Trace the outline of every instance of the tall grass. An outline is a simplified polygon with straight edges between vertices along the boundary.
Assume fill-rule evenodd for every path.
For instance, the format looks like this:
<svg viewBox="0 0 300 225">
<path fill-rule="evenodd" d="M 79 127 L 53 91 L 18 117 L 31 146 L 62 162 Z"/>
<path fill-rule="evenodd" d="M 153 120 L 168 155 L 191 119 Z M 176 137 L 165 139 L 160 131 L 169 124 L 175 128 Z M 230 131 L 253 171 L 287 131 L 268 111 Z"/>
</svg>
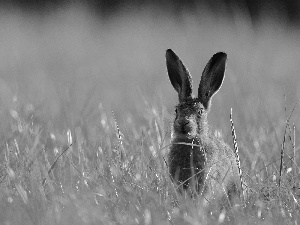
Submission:
<svg viewBox="0 0 300 225">
<path fill-rule="evenodd" d="M 200 200 L 191 200 L 177 194 L 168 174 L 166 161 L 173 110 L 177 98 L 166 74 L 164 54 L 167 48 L 172 48 L 179 54 L 189 69 L 197 86 L 203 68 L 212 54 L 218 51 L 226 51 L 229 57 L 225 81 L 221 90 L 214 98 L 209 120 L 213 132 L 231 144 L 229 113 L 232 107 L 244 178 L 248 181 L 249 198 L 245 208 L 237 205 L 231 209 L 236 224 L 296 224 L 299 220 L 299 146 L 298 142 L 299 112 L 299 72 L 300 47 L 299 32 L 281 24 L 266 20 L 254 28 L 246 17 L 237 16 L 236 20 L 215 17 L 206 11 L 199 9 L 199 15 L 183 14 L 179 17 L 149 9 L 138 12 L 124 12 L 106 21 L 102 21 L 82 9 L 67 8 L 47 16 L 27 15 L 17 12 L 6 12 L 1 15 L 0 32 L 0 147 L 0 194 L 0 224 L 199 224 L 234 223 L 220 212 L 207 213 Z"/>
</svg>

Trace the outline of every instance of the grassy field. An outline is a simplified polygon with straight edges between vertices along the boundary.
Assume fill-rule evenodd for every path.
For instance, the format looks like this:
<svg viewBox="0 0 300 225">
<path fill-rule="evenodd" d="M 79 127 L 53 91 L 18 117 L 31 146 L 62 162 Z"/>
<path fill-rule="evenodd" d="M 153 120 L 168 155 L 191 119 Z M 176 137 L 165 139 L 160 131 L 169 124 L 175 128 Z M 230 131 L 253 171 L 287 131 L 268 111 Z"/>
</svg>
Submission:
<svg viewBox="0 0 300 225">
<path fill-rule="evenodd" d="M 221 18 L 199 8 L 199 15 L 184 14 L 173 16 L 156 8 L 137 11 L 124 11 L 104 21 L 79 8 L 67 8 L 49 15 L 42 16 L 3 11 L 0 17 L 0 212 L 0 224 L 165 224 L 299 224 L 300 181 L 299 176 L 299 142 L 300 54 L 300 30 L 285 24 L 283 20 L 270 22 L 267 17 L 254 27 L 248 18 L 237 13 L 235 18 Z M 194 79 L 194 87 L 198 86 L 202 70 L 211 56 L 218 51 L 225 51 L 229 55 L 225 79 L 221 89 L 213 99 L 209 120 L 212 131 L 232 146 L 229 116 L 232 109 L 244 176 L 249 182 L 248 190 L 251 195 L 245 206 L 233 206 L 231 210 L 234 220 L 228 221 L 227 215 L 212 209 L 209 215 L 199 199 L 192 200 L 177 194 L 168 175 L 166 161 L 171 128 L 177 96 L 167 76 L 164 55 L 167 48 L 172 48 L 186 64 Z"/>
</svg>

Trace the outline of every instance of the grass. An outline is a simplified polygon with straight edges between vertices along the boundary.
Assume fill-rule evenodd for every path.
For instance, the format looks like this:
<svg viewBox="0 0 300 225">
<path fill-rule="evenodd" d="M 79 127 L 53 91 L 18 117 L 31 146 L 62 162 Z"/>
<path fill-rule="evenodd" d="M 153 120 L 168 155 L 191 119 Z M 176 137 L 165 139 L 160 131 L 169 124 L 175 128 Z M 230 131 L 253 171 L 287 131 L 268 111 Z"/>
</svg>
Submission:
<svg viewBox="0 0 300 225">
<path fill-rule="evenodd" d="M 0 155 L 0 224 L 218 224 L 232 224 L 224 213 L 211 208 L 212 214 L 207 214 L 200 199 L 191 200 L 177 194 L 168 174 L 166 161 L 173 110 L 177 98 L 166 74 L 164 55 L 166 48 L 172 48 L 183 59 L 193 76 L 196 87 L 199 82 L 201 72 L 211 55 L 218 51 L 226 51 L 229 57 L 225 81 L 221 90 L 214 98 L 209 120 L 213 132 L 232 146 L 229 115 L 232 109 L 244 178 L 248 181 L 250 197 L 245 207 L 233 205 L 232 212 L 236 224 L 297 224 L 299 220 L 299 146 L 298 142 L 299 108 L 297 104 L 299 100 L 299 31 L 278 23 L 266 20 L 256 27 L 252 27 L 250 21 L 237 15 L 237 19 L 218 18 L 206 11 L 199 10 L 199 15 L 183 14 L 179 19 L 150 9 L 140 12 L 121 14 L 106 21 L 100 21 L 82 9 L 68 8 L 44 17 L 7 12 L 2 14 L 0 28 L 0 120 Z"/>
</svg>

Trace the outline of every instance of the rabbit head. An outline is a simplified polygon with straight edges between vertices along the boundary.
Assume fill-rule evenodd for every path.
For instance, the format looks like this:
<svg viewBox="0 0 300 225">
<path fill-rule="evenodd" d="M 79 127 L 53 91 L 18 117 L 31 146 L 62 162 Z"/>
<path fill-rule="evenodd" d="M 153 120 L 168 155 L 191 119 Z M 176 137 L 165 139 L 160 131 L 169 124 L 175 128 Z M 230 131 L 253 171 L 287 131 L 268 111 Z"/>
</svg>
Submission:
<svg viewBox="0 0 300 225">
<path fill-rule="evenodd" d="M 188 70 L 177 55 L 169 48 L 166 52 L 166 61 L 169 78 L 175 90 L 177 91 L 179 99 L 179 103 L 176 107 L 176 117 L 174 123 L 174 132 L 176 137 L 194 138 L 198 135 L 204 135 L 208 133 L 207 115 L 209 111 L 212 96 L 218 91 L 222 84 L 224 78 L 226 61 L 227 57 L 226 53 L 221 52 L 217 53 L 210 59 L 205 68 L 202 75 L 198 90 L 198 97 L 192 97 L 192 78 Z"/>
</svg>

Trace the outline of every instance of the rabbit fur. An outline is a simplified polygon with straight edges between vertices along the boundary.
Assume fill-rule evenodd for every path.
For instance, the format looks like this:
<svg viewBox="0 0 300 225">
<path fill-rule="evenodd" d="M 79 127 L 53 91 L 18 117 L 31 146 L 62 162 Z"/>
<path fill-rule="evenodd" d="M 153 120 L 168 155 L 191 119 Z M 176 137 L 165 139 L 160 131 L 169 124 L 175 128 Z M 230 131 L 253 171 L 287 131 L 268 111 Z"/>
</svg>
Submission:
<svg viewBox="0 0 300 225">
<path fill-rule="evenodd" d="M 193 190 L 205 198 L 208 202 L 212 199 L 221 197 L 222 201 L 232 201 L 234 196 L 238 196 L 241 192 L 240 188 L 239 173 L 234 152 L 229 146 L 210 133 L 207 118 L 210 108 L 211 99 L 221 87 L 224 77 L 227 58 L 226 53 L 220 52 L 214 54 L 207 64 L 202 74 L 198 90 L 198 97 L 192 97 L 192 78 L 188 70 L 177 55 L 169 48 L 166 52 L 166 57 L 167 71 L 172 85 L 177 92 L 179 99 L 179 103 L 176 107 L 176 115 L 173 126 L 172 140 L 168 157 L 169 172 L 172 180 L 177 186 L 179 190 Z"/>
</svg>

